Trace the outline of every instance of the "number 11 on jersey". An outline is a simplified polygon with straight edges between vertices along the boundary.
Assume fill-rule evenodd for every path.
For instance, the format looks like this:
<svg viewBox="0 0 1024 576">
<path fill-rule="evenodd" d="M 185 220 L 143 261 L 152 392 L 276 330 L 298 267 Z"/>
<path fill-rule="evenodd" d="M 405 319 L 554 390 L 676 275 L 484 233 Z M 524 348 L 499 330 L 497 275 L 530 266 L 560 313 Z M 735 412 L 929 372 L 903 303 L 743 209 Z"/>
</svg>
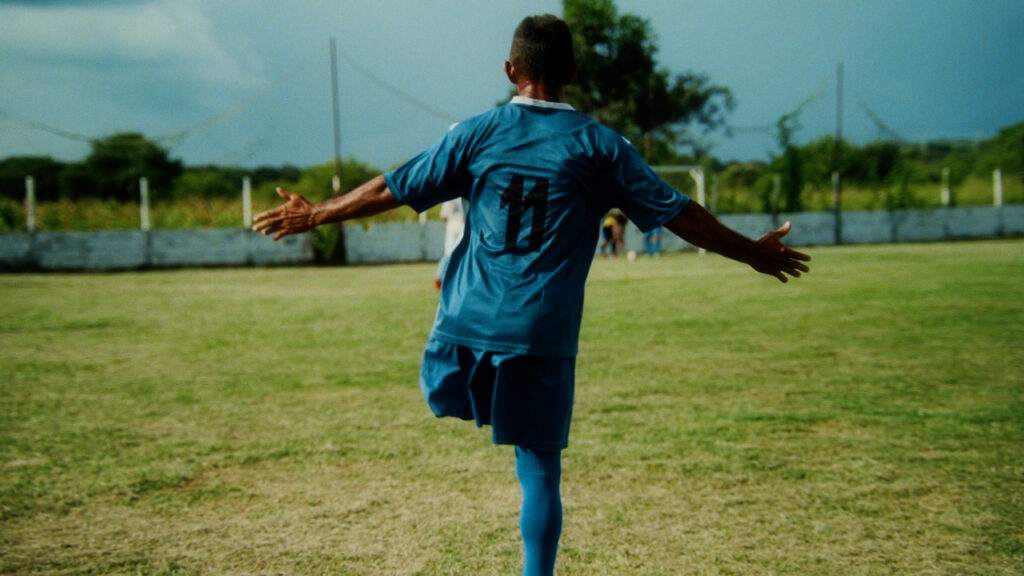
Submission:
<svg viewBox="0 0 1024 576">
<path fill-rule="evenodd" d="M 548 191 L 548 179 L 537 179 L 528 193 L 524 198 L 525 178 L 521 175 L 514 175 L 510 184 L 501 196 L 501 208 L 508 208 L 505 246 L 506 250 L 513 251 L 517 249 L 524 214 L 528 210 L 532 210 L 532 217 L 528 242 L 527 252 L 539 251 L 543 244 L 546 222 Z"/>
</svg>

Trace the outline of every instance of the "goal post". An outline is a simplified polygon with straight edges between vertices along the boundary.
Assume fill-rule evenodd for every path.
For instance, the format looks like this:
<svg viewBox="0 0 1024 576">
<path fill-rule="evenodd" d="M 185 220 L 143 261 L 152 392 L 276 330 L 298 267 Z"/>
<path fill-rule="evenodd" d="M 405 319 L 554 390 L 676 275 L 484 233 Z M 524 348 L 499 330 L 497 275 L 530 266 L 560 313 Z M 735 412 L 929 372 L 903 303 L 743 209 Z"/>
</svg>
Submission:
<svg viewBox="0 0 1024 576">
<path fill-rule="evenodd" d="M 683 192 L 688 192 L 692 186 L 693 192 L 690 196 L 702 206 L 706 206 L 706 181 L 704 169 L 701 165 L 661 165 L 652 167 L 666 182 Z M 699 254 L 705 254 L 706 250 L 698 247 Z"/>
<path fill-rule="evenodd" d="M 688 188 L 688 186 L 680 186 L 681 181 L 679 181 L 680 175 L 684 178 L 688 176 L 690 181 L 692 181 L 695 192 L 693 196 L 701 206 L 706 206 L 706 189 L 704 168 L 699 165 L 660 165 L 658 166 L 652 166 L 656 173 L 676 188 Z"/>
</svg>

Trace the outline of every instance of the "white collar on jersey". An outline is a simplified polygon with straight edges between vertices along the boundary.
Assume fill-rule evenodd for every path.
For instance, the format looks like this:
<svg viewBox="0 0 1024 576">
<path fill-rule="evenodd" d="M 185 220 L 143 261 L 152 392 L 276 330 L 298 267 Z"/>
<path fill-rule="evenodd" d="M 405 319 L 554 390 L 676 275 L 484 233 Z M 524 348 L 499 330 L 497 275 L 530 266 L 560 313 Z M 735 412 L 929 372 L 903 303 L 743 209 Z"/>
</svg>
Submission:
<svg viewBox="0 0 1024 576">
<path fill-rule="evenodd" d="M 574 107 L 567 103 L 563 102 L 554 102 L 542 100 L 516 95 L 511 99 L 511 103 L 547 108 L 563 110 L 575 110 Z"/>
</svg>

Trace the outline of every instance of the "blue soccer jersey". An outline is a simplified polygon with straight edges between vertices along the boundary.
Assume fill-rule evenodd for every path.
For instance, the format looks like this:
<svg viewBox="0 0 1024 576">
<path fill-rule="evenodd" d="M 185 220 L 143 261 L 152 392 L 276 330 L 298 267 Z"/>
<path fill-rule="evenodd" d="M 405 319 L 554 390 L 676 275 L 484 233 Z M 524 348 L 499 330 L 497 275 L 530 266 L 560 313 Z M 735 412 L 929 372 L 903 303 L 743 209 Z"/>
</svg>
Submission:
<svg viewBox="0 0 1024 576">
<path fill-rule="evenodd" d="M 681 212 L 689 199 L 663 182 L 624 138 L 567 105 L 516 97 L 510 103 L 455 125 L 437 144 L 384 177 L 396 199 L 420 212 L 450 198 L 468 198 L 464 237 L 451 256 L 442 284 L 441 300 L 432 336 L 449 343 L 478 349 L 546 356 L 573 356 L 577 350 L 585 283 L 596 250 L 602 217 L 613 207 L 619 208 L 644 231 L 665 224 Z"/>
</svg>

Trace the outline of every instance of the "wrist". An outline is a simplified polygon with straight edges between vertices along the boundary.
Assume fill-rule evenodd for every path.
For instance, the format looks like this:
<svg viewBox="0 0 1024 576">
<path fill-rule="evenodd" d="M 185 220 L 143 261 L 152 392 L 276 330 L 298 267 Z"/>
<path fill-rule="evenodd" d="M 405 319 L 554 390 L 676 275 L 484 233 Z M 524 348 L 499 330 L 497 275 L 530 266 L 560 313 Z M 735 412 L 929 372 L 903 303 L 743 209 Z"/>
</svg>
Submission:
<svg viewBox="0 0 1024 576">
<path fill-rule="evenodd" d="M 313 204 L 310 209 L 310 213 L 307 219 L 307 223 L 311 228 L 315 228 L 323 223 L 323 207 L 319 204 Z"/>
</svg>

